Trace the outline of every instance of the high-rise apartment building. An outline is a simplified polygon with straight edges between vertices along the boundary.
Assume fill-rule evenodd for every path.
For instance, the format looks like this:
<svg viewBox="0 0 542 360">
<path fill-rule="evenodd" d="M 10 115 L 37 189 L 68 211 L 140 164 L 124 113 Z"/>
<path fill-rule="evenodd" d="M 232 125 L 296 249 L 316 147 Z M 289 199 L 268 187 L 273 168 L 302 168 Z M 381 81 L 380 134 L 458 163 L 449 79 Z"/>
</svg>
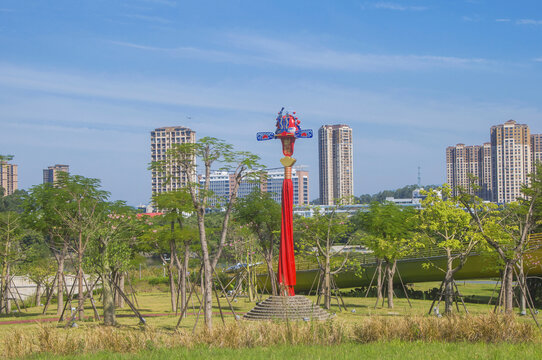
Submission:
<svg viewBox="0 0 542 360">
<path fill-rule="evenodd" d="M 319 187 L 320 204 L 325 205 L 334 205 L 335 199 L 344 198 L 349 199 L 353 194 L 353 152 L 352 129 L 346 125 L 323 125 L 319 130 L 319 178 L 320 182 Z"/>
<path fill-rule="evenodd" d="M 57 164 L 53 166 L 49 166 L 48 168 L 43 170 L 43 183 L 54 183 L 57 181 L 58 177 L 58 173 L 61 172 L 69 173 L 69 165 L 68 165 Z"/>
<path fill-rule="evenodd" d="M 446 148 L 447 178 L 447 183 L 452 187 L 452 196 L 458 196 L 460 188 L 470 193 L 474 191 L 476 195 L 486 200 L 491 200 L 492 194 L 491 151 L 491 146 L 489 142 L 482 145 L 475 145 L 467 146 L 463 144 L 459 144 Z M 473 188 L 477 188 L 475 192 Z"/>
<path fill-rule="evenodd" d="M 284 178 L 284 172 L 281 168 L 280 170 L 270 170 L 265 172 L 265 177 L 258 181 L 248 180 L 240 182 L 237 192 L 237 197 L 242 198 L 251 193 L 255 188 L 259 188 L 261 191 L 270 193 L 272 198 L 279 203 L 281 202 L 282 186 Z M 209 199 L 209 206 L 216 206 L 226 204 L 233 191 L 234 179 L 234 175 L 224 171 L 213 171 L 210 176 L 210 183 L 209 190 L 213 191 L 214 196 Z M 292 168 L 293 197 L 293 206 L 309 205 L 309 172 L 298 168 Z M 199 182 L 203 184 L 205 180 L 205 176 L 200 176 Z"/>
<path fill-rule="evenodd" d="M 467 190 L 471 190 L 467 175 L 472 174 L 478 179 L 477 184 L 480 189 L 476 194 L 485 200 L 500 203 L 506 203 L 511 202 L 522 196 L 521 187 L 529 183 L 529 175 L 535 168 L 534 164 L 538 161 L 542 161 L 542 134 L 531 134 L 528 126 L 524 124 L 518 124 L 512 119 L 503 124 L 492 126 L 490 130 L 491 143 L 485 143 L 481 146 L 466 146 L 462 144 L 447 148 L 446 152 L 447 172 L 447 181 L 453 190 L 453 194 L 457 195 L 459 186 Z"/>
<path fill-rule="evenodd" d="M 18 188 L 18 166 L 14 164 L 10 164 L 6 161 L 0 161 L 0 186 L 3 190 L 4 196 L 13 194 Z"/>
<path fill-rule="evenodd" d="M 524 124 L 518 124 L 513 120 L 509 120 L 504 124 L 492 126 L 490 131 L 491 137 L 492 159 L 493 169 L 492 173 L 493 181 L 493 201 L 500 203 L 505 203 L 514 201 L 521 196 L 521 186 L 528 184 L 528 175 L 532 170 L 531 141 L 531 137 L 529 127 Z"/>
<path fill-rule="evenodd" d="M 152 171 L 152 193 L 155 194 L 167 191 L 176 190 L 186 186 L 189 180 L 186 174 L 174 162 L 168 163 L 167 152 L 174 144 L 191 143 L 195 143 L 196 139 L 196 132 L 186 127 L 177 126 L 175 127 L 164 127 L 158 128 L 151 132 L 151 162 L 166 160 L 166 171 L 162 172 Z"/>
<path fill-rule="evenodd" d="M 479 175 L 480 181 L 479 185 L 480 187 L 480 191 L 479 196 L 483 199 L 489 201 L 493 201 L 493 187 L 492 164 L 492 150 L 491 143 L 487 142 L 482 145 L 480 151 L 480 170 Z"/>
<path fill-rule="evenodd" d="M 533 166 L 532 164 L 533 171 L 535 168 L 535 164 L 540 163 L 542 164 L 542 134 L 532 134 L 531 137 L 531 152 Z"/>
</svg>

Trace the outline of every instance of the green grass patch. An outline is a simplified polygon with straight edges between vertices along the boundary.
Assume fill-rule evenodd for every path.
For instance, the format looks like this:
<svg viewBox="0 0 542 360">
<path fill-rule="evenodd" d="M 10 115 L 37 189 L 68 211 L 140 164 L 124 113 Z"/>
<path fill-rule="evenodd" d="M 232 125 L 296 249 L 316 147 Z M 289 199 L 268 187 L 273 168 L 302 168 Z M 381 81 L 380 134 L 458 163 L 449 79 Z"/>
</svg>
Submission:
<svg viewBox="0 0 542 360">
<path fill-rule="evenodd" d="M 249 359 L 259 360 L 306 359 L 314 360 L 319 359 L 361 359 L 365 358 L 376 359 L 500 359 L 542 358 L 542 348 L 537 344 L 505 344 L 416 342 L 380 342 L 368 344 L 344 344 L 332 346 L 302 346 L 298 345 L 263 347 L 243 349 L 213 348 L 209 347 L 158 349 L 148 350 L 134 354 L 123 354 L 107 352 L 81 355 L 77 359 L 88 360 L 111 359 L 140 359 L 144 360 L 165 359 Z M 74 356 L 57 356 L 49 354 L 42 354 L 28 358 L 37 360 L 46 359 L 72 359 Z"/>
</svg>

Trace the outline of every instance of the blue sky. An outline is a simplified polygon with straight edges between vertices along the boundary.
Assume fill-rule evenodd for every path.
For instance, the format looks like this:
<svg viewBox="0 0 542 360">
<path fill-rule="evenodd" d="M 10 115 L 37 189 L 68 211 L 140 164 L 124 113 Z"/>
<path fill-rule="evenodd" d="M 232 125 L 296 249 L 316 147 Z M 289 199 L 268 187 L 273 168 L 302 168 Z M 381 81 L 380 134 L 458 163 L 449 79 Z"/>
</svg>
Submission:
<svg viewBox="0 0 542 360">
<path fill-rule="evenodd" d="M 417 182 L 417 167 L 422 166 L 422 183 L 431 184 L 445 182 L 445 147 L 456 143 L 479 144 L 489 140 L 489 127 L 510 119 L 529 124 L 533 133 L 542 133 L 542 2 L 481 0 L 459 1 L 191 1 L 169 0 L 22 1 L 1 0 L 0 9 L 0 154 L 13 154 L 18 165 L 21 189 L 41 182 L 42 169 L 59 162 L 69 164 L 73 173 L 101 179 L 105 189 L 112 192 L 112 198 L 127 200 L 129 204 L 147 203 L 150 196 L 150 176 L 147 167 L 150 160 L 150 131 L 159 126 L 182 125 L 196 130 L 198 137 L 213 136 L 227 140 L 241 150 L 249 150 L 261 156 L 266 167 L 278 167 L 281 155 L 279 142 L 256 143 L 255 132 L 273 130 L 275 113 L 283 106 L 298 113 L 303 127 L 317 129 L 323 124 L 347 123 L 354 131 L 355 194 L 372 193 Z M 298 141 L 295 156 L 300 164 L 308 165 L 311 176 L 311 198 L 318 197 L 317 139 Z"/>
</svg>

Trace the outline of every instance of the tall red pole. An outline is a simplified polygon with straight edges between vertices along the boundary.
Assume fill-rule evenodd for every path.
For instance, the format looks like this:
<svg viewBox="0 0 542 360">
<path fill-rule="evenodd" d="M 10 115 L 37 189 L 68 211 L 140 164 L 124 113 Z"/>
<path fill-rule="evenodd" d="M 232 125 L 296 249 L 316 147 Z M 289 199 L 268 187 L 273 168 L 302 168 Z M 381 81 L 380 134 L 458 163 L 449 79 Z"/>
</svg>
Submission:
<svg viewBox="0 0 542 360">
<path fill-rule="evenodd" d="M 293 240 L 293 195 L 292 172 L 292 167 L 296 161 L 293 157 L 292 159 L 295 139 L 293 136 L 284 136 L 280 138 L 283 146 L 283 154 L 286 156 L 280 160 L 284 167 L 284 177 L 282 189 L 281 220 L 281 238 L 279 254 L 278 269 L 278 278 L 281 294 L 284 295 L 294 296 L 294 286 L 296 283 L 296 275 L 294 251 Z"/>
<path fill-rule="evenodd" d="M 313 131 L 310 129 L 299 129 L 300 121 L 295 115 L 295 111 L 292 116 L 287 112 L 283 116 L 284 106 L 276 117 L 276 128 L 275 132 L 257 132 L 257 141 L 273 140 L 277 138 L 281 140 L 284 157 L 280 160 L 284 168 L 284 178 L 282 190 L 281 231 L 281 237 L 277 275 L 280 288 L 280 295 L 295 296 L 294 287 L 296 283 L 296 275 L 293 240 L 293 198 L 292 167 L 296 161 L 292 156 L 294 149 L 294 143 L 297 138 L 313 138 Z"/>
</svg>

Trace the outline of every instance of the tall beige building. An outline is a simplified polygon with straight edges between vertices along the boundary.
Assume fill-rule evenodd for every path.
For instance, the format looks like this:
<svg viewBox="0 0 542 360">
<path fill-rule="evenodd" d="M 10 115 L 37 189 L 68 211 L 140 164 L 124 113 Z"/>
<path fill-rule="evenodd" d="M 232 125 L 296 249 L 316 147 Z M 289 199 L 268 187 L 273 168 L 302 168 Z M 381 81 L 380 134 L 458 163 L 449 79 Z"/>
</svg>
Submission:
<svg viewBox="0 0 542 360">
<path fill-rule="evenodd" d="M 482 145 L 480 151 L 480 170 L 479 174 L 480 182 L 479 184 L 480 188 L 480 192 L 479 196 L 483 199 L 489 201 L 493 201 L 493 191 L 492 158 L 492 150 L 491 143 L 487 142 Z"/>
<path fill-rule="evenodd" d="M 186 127 L 177 126 L 175 127 L 166 127 L 158 128 L 151 132 L 151 162 L 163 160 L 167 160 L 166 153 L 174 144 L 191 143 L 196 143 L 196 132 Z M 152 194 L 179 189 L 187 185 L 188 179 L 185 173 L 182 172 L 180 168 L 173 163 L 167 165 L 167 170 L 163 173 L 152 171 Z"/>
<path fill-rule="evenodd" d="M 531 137 L 529 127 L 524 124 L 518 124 L 513 120 L 509 120 L 504 124 L 492 126 L 490 131 L 491 139 L 493 170 L 493 191 L 494 201 L 498 203 L 506 203 L 514 201 L 521 196 L 521 186 L 528 184 L 528 175 L 532 170 L 531 141 Z"/>
<path fill-rule="evenodd" d="M 69 173 L 69 165 L 55 164 L 57 165 L 51 166 L 50 166 L 46 169 L 43 170 L 43 183 L 55 183 L 58 179 L 58 173 L 61 172 Z"/>
<path fill-rule="evenodd" d="M 481 146 L 467 146 L 460 144 L 447 148 L 446 152 L 447 174 L 447 181 L 453 190 L 453 194 L 457 195 L 459 187 L 472 191 L 467 180 L 470 173 L 478 178 L 477 186 L 481 189 L 475 194 L 486 200 L 499 203 L 506 203 L 514 201 L 521 196 L 521 187 L 529 182 L 529 175 L 535 168 L 534 164 L 538 161 L 542 162 L 542 134 L 531 134 L 528 126 L 524 124 L 518 124 L 512 119 L 503 124 L 492 126 L 490 132 L 491 143 L 485 143 Z"/>
<path fill-rule="evenodd" d="M 491 146 L 488 142 L 482 145 L 473 145 L 467 146 L 463 144 L 459 144 L 446 148 L 447 176 L 447 183 L 452 187 L 452 195 L 458 196 L 460 188 L 470 193 L 474 193 L 487 201 L 491 199 L 492 178 L 491 173 Z"/>
<path fill-rule="evenodd" d="M 534 170 L 534 166 L 537 162 L 542 164 L 542 134 L 532 134 L 531 137 L 531 153 L 533 166 L 533 170 Z"/>
<path fill-rule="evenodd" d="M 319 130 L 319 175 L 320 185 L 319 190 L 320 204 L 325 205 L 333 205 L 335 199 L 353 196 L 354 192 L 353 187 L 353 152 L 352 129 L 346 125 L 323 125 Z"/>
<path fill-rule="evenodd" d="M 3 190 L 3 195 L 10 195 L 14 193 L 14 191 L 18 189 L 18 166 L 14 164 L 10 164 L 6 161 L 0 161 L 0 186 Z"/>
</svg>

